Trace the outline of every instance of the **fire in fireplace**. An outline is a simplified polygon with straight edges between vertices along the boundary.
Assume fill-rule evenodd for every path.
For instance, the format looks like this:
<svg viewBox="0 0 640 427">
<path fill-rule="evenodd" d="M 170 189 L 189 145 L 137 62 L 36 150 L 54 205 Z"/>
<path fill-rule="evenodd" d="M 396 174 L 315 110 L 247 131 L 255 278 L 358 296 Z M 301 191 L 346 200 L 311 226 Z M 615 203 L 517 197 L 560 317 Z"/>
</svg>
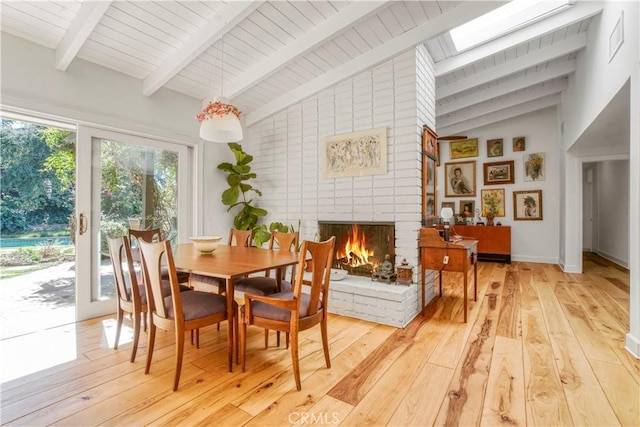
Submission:
<svg viewBox="0 0 640 427">
<path fill-rule="evenodd" d="M 351 274 L 370 277 L 378 265 L 384 261 L 385 255 L 389 255 L 392 262 L 394 261 L 395 251 L 395 224 L 384 222 L 347 222 L 319 221 L 319 229 L 320 239 L 324 240 L 332 236 L 336 236 L 335 256 L 333 267 L 346 270 Z"/>
</svg>

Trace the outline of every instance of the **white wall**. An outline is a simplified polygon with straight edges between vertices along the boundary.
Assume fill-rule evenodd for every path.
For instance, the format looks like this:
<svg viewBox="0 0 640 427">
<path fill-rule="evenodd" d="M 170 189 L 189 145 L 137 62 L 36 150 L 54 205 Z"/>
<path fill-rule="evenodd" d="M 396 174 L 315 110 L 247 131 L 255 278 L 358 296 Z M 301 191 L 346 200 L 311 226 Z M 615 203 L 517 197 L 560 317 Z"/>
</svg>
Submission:
<svg viewBox="0 0 640 427">
<path fill-rule="evenodd" d="M 629 162 L 625 160 L 600 162 L 597 164 L 598 188 L 598 210 L 600 220 L 598 224 L 598 240 L 596 250 L 599 254 L 628 268 L 629 254 L 629 197 L 620 197 L 621 193 L 626 196 L 629 192 Z"/>
<path fill-rule="evenodd" d="M 438 207 L 442 201 L 454 201 L 457 209 L 459 200 L 475 199 L 477 209 L 481 207 L 481 189 L 505 189 L 505 216 L 493 219 L 511 227 L 512 260 L 548 263 L 557 263 L 559 256 L 559 226 L 560 156 L 561 150 L 558 129 L 556 107 L 551 107 L 543 110 L 495 123 L 491 125 L 466 131 L 467 138 L 479 138 L 479 157 L 449 160 L 449 142 L 440 141 L 441 166 L 448 162 L 469 161 L 476 161 L 476 197 L 444 197 L 444 186 L 439 184 Z M 532 190 L 542 190 L 543 200 L 543 221 L 514 221 L 513 191 Z M 515 184 L 485 186 L 483 179 L 483 163 L 514 160 L 515 176 Z M 545 153 L 545 181 L 524 182 L 524 154 Z M 486 140 L 502 138 L 504 143 L 504 155 L 500 157 L 487 157 Z M 512 152 L 512 137 L 526 136 L 526 152 Z M 444 183 L 444 166 L 438 169 L 438 183 Z"/>
<path fill-rule="evenodd" d="M 603 2 L 603 13 L 592 21 L 588 34 L 588 47 L 577 55 L 577 70 L 569 81 L 569 88 L 563 96 L 562 114 L 564 125 L 563 146 L 569 150 L 627 81 L 631 78 L 630 92 L 631 106 L 630 112 L 629 219 L 640 218 L 640 139 L 640 19 L 639 2 L 608 2 Z M 581 161 L 568 153 L 564 156 L 565 170 L 563 195 L 564 210 L 561 244 L 561 263 L 565 271 L 581 272 L 582 229 L 573 219 L 573 209 L 581 206 L 582 185 L 581 174 L 582 170 Z M 636 357 L 640 357 L 640 243 L 640 228 L 637 221 L 630 219 L 629 228 L 630 309 L 630 330 L 625 345 Z M 609 38 L 620 15 L 624 15 L 624 42 L 613 59 L 609 59 Z"/>
<path fill-rule="evenodd" d="M 255 156 L 256 185 L 264 193 L 258 203 L 270 212 L 266 222 L 278 221 L 293 225 L 302 220 L 302 238 L 314 239 L 318 220 L 373 221 L 393 221 L 396 225 L 396 264 L 405 257 L 411 265 L 418 265 L 418 233 L 421 223 L 421 179 L 422 157 L 421 152 L 422 124 L 434 125 L 435 115 L 433 63 L 426 50 L 422 47 L 410 51 L 345 81 L 252 126 L 244 143 L 245 150 Z M 322 142 L 325 137 L 381 127 L 387 127 L 387 174 L 325 179 L 322 170 Z"/>
</svg>

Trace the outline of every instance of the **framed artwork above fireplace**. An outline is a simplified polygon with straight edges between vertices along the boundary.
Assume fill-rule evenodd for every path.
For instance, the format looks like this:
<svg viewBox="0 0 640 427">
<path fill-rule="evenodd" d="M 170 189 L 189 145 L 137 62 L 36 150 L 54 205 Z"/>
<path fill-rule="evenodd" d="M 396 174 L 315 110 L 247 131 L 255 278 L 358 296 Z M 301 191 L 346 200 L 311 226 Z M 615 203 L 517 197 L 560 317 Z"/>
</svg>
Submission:
<svg viewBox="0 0 640 427">
<path fill-rule="evenodd" d="M 387 173 L 387 128 L 379 128 L 371 130 L 331 136 L 324 139 L 323 152 L 323 178 L 331 178 L 358 176 L 363 176 Z"/>
</svg>

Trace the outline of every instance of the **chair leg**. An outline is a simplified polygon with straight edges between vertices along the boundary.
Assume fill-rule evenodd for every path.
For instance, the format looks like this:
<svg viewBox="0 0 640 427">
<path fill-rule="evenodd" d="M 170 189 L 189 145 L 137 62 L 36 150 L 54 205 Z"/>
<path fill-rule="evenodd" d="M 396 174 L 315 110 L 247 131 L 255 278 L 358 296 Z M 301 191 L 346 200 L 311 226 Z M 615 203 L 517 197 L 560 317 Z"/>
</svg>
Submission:
<svg viewBox="0 0 640 427">
<path fill-rule="evenodd" d="M 115 340 L 114 345 L 114 349 L 117 349 L 121 331 L 123 320 L 124 313 L 122 309 L 119 306 L 117 309 L 117 319 Z"/>
<path fill-rule="evenodd" d="M 184 346 L 184 332 L 181 328 L 177 328 L 175 336 L 176 341 L 175 366 L 175 375 L 174 380 L 173 391 L 176 391 L 178 388 L 180 378 L 182 362 L 183 358 Z M 196 331 L 196 337 L 199 335 Z"/>
<path fill-rule="evenodd" d="M 239 362 L 239 341 L 238 337 L 239 331 L 239 312 L 234 312 L 234 317 L 230 323 L 230 326 L 233 327 L 232 336 L 232 338 L 235 344 L 236 364 L 240 363 Z"/>
<path fill-rule="evenodd" d="M 145 374 L 149 373 L 153 352 L 155 339 L 156 327 L 154 323 L 150 321 L 148 337 L 147 360 L 145 368 Z"/>
<path fill-rule="evenodd" d="M 141 318 L 141 313 L 137 312 L 134 315 L 133 322 L 134 326 L 133 331 L 133 345 L 131 358 L 130 362 L 133 363 L 135 360 L 139 340 L 141 321 L 140 316 Z"/>
<path fill-rule="evenodd" d="M 239 354 L 240 352 L 240 358 L 241 372 L 245 372 L 246 349 L 246 330 L 247 326 L 243 318 L 240 322 L 239 339 L 240 349 Z"/>
<path fill-rule="evenodd" d="M 290 343 L 290 336 L 288 332 L 286 334 L 286 347 L 288 350 Z"/>
<path fill-rule="evenodd" d="M 299 362 L 298 341 L 298 337 L 297 330 L 293 330 L 292 333 L 291 351 L 292 361 L 296 386 L 297 390 L 300 391 L 301 389 L 300 371 Z"/>
<path fill-rule="evenodd" d="M 326 315 L 321 322 L 321 331 L 323 346 L 324 354 L 327 368 L 331 368 L 331 363 L 330 359 L 329 350 L 327 330 L 327 320 Z"/>
<path fill-rule="evenodd" d="M 265 329 L 264 332 L 265 349 L 269 348 L 268 347 L 269 337 L 269 330 L 267 329 Z"/>
<path fill-rule="evenodd" d="M 199 345 L 200 341 L 199 340 L 199 329 L 197 329 L 195 330 L 196 340 L 196 348 L 199 349 Z"/>
</svg>

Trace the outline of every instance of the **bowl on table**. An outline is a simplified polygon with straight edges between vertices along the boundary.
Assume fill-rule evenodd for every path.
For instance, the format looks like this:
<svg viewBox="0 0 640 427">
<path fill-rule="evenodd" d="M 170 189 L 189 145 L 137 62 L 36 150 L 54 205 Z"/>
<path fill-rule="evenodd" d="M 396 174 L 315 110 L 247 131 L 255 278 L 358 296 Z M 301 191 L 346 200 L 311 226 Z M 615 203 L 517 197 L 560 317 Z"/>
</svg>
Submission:
<svg viewBox="0 0 640 427">
<path fill-rule="evenodd" d="M 193 243 L 195 249 L 199 251 L 203 254 L 209 254 L 217 249 L 222 238 L 218 236 L 199 236 L 197 237 L 190 237 L 190 239 Z"/>
</svg>

